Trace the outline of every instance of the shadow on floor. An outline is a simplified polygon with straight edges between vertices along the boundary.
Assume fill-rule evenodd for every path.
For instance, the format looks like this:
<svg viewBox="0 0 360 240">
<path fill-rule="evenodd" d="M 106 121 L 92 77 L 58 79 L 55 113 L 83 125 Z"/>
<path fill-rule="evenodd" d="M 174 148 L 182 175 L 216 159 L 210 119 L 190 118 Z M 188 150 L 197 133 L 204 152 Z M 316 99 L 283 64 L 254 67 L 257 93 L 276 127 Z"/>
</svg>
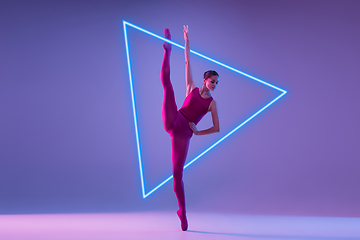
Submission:
<svg viewBox="0 0 360 240">
<path fill-rule="evenodd" d="M 304 239 L 323 240 L 360 240 L 360 238 L 358 237 L 344 237 L 324 236 L 297 236 L 277 235 L 263 235 L 251 234 L 231 233 L 211 232 L 201 231 L 191 230 L 186 231 L 188 232 L 204 234 L 224 235 L 231 236 L 236 236 L 247 237 L 252 238 L 250 237 L 257 238 L 265 238 L 272 239 L 270 238 L 283 239 Z"/>
</svg>

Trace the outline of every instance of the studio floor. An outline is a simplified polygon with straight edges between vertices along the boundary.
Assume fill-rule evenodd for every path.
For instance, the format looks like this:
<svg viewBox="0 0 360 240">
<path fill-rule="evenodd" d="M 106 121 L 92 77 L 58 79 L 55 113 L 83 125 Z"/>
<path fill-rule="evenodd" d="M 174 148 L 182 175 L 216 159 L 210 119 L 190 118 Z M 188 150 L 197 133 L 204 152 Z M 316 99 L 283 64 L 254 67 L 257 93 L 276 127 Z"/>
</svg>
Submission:
<svg viewBox="0 0 360 240">
<path fill-rule="evenodd" d="M 105 240 L 110 239 L 166 239 L 171 240 L 204 239 L 208 240 L 217 239 L 225 240 L 230 239 L 249 239 L 253 240 L 262 239 L 282 239 L 333 240 L 337 239 L 341 240 L 360 239 L 360 218 L 318 217 L 276 216 L 234 215 L 230 214 L 188 213 L 189 230 L 185 232 L 180 231 L 180 223 L 175 212 L 139 212 L 135 213 L 99 213 L 77 214 L 40 214 L 18 215 L 0 215 L 0 240 L 25 239 L 49 240 L 54 239 L 84 239 L 88 240 L 97 239 Z"/>
</svg>

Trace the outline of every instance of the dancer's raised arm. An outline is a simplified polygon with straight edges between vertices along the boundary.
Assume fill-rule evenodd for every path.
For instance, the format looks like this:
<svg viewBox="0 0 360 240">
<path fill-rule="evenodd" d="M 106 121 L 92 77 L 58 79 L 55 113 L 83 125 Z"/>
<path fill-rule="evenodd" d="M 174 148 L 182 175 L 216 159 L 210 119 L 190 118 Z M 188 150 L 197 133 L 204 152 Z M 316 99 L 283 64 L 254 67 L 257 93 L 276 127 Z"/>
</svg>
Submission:
<svg viewBox="0 0 360 240">
<path fill-rule="evenodd" d="M 195 85 L 193 80 L 192 77 L 190 65 L 190 52 L 188 34 L 188 28 L 187 24 L 186 27 L 184 24 L 184 30 L 185 50 L 185 68 L 186 86 L 186 97 L 195 87 Z"/>
</svg>

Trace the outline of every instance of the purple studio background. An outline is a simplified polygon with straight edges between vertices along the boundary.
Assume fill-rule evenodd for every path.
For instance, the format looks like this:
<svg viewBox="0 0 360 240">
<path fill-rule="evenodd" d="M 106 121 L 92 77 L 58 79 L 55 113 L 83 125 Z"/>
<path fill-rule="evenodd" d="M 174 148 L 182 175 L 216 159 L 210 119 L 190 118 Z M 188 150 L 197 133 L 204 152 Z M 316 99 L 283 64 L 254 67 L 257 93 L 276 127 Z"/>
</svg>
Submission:
<svg viewBox="0 0 360 240">
<path fill-rule="evenodd" d="M 170 28 L 174 42 L 183 43 L 182 24 L 189 24 L 191 48 L 289 91 L 285 96 L 227 139 L 184 172 L 188 211 L 230 212 L 244 214 L 306 215 L 360 217 L 360 211 L 360 152 L 359 75 L 358 70 L 360 59 L 360 1 L 231 1 L 193 1 L 31 1 L 10 1 L 2 3 L 0 10 L 0 214 L 35 213 L 176 210 L 177 204 L 172 188 L 172 183 L 168 183 L 144 200 L 142 197 L 122 23 L 123 19 L 158 34 L 162 34 L 164 28 Z M 161 128 L 161 104 L 162 92 L 159 75 L 163 50 L 159 40 L 129 30 L 130 48 L 134 58 L 134 85 L 147 94 L 139 96 L 139 117 L 139 124 L 145 129 L 143 138 L 153 140 L 144 150 L 144 166 L 150 186 L 171 172 L 169 137 Z M 213 95 L 218 102 L 222 134 L 226 132 L 229 125 L 240 120 L 275 94 L 244 80 L 235 81 L 237 76 L 219 67 L 220 83 Z M 184 98 L 185 89 L 183 55 L 182 51 L 174 49 L 171 74 L 179 104 Z M 201 86 L 201 72 L 216 67 L 194 57 L 196 84 Z M 201 138 L 194 135 L 190 156 L 220 135 Z"/>
</svg>

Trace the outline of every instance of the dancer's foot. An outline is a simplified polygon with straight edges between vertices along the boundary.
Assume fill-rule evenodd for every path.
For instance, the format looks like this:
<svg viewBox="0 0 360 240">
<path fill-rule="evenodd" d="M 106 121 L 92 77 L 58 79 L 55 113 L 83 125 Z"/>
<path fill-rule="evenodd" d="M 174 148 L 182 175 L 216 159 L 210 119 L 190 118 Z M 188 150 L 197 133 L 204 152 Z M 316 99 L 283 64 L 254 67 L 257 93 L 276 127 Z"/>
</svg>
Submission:
<svg viewBox="0 0 360 240">
<path fill-rule="evenodd" d="M 173 46 L 169 43 L 165 42 L 163 44 L 163 48 L 168 51 L 171 51 L 172 47 Z M 164 31 L 165 38 L 169 39 L 170 41 L 171 39 L 171 37 L 170 30 L 166 28 Z"/>
<path fill-rule="evenodd" d="M 188 228 L 188 224 L 186 216 L 186 213 L 181 211 L 182 210 L 178 210 L 177 213 L 178 216 L 181 222 L 181 227 L 182 231 L 186 231 Z"/>
</svg>

